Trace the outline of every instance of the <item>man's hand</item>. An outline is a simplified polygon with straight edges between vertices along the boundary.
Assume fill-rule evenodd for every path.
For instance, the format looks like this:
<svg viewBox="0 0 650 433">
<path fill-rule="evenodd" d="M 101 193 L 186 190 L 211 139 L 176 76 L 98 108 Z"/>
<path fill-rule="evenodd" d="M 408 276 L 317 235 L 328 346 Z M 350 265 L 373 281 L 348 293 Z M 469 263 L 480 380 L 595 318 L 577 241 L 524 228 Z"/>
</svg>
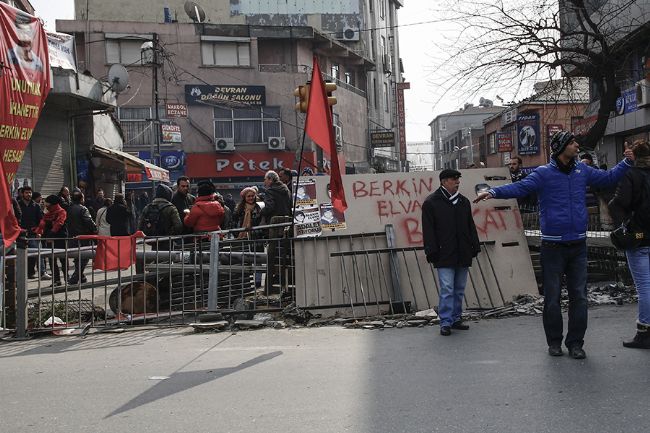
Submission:
<svg viewBox="0 0 650 433">
<path fill-rule="evenodd" d="M 476 198 L 476 199 L 473 200 L 473 203 L 478 203 L 479 201 L 486 200 L 494 198 L 493 197 L 491 193 L 487 191 L 485 191 L 480 193 L 479 193 Z"/>
<path fill-rule="evenodd" d="M 635 159 L 632 149 L 626 147 L 624 154 L 625 158 L 629 159 L 630 161 L 634 161 Z"/>
</svg>

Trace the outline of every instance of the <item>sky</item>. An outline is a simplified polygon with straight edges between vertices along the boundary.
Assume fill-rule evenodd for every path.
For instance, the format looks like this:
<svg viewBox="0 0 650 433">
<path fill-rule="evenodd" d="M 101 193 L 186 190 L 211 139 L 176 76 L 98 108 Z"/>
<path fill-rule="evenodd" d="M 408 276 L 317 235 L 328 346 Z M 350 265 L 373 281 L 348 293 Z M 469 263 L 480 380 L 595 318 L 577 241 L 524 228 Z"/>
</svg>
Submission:
<svg viewBox="0 0 650 433">
<path fill-rule="evenodd" d="M 449 34 L 450 30 L 439 23 L 420 23 L 436 20 L 436 15 L 430 5 L 435 2 L 428 0 L 405 0 L 405 6 L 398 11 L 400 47 L 400 55 L 403 60 L 406 80 L 411 83 L 411 89 L 405 91 L 406 129 L 407 142 L 421 142 L 430 140 L 430 130 L 428 125 L 437 115 L 459 109 L 467 102 L 478 104 L 477 100 L 466 100 L 451 91 L 440 100 L 440 90 L 430 82 L 436 61 L 436 44 L 444 43 L 445 33 Z M 74 0 L 29 0 L 35 9 L 35 13 L 44 20 L 48 30 L 55 31 L 55 19 L 74 19 Z M 494 100 L 495 94 L 486 94 L 481 96 Z"/>
</svg>

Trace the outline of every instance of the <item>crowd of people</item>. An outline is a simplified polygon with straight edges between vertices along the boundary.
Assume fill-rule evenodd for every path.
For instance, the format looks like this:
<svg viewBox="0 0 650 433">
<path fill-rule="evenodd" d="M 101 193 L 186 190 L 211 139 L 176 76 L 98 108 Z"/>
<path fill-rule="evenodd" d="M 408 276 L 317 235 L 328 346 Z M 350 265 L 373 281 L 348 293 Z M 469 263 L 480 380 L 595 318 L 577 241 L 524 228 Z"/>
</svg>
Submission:
<svg viewBox="0 0 650 433">
<path fill-rule="evenodd" d="M 89 260 L 71 255 L 75 266 L 69 275 L 68 259 L 47 254 L 48 249 L 76 248 L 89 245 L 91 241 L 75 239 L 85 235 L 116 236 L 128 236 L 140 230 L 147 236 L 171 236 L 234 229 L 244 229 L 234 233 L 240 240 L 264 237 L 253 229 L 257 226 L 273 223 L 275 217 L 290 217 L 292 208 L 291 183 L 294 172 L 284 168 L 280 173 L 269 171 L 264 175 L 264 187 L 261 192 L 257 186 L 246 187 L 241 191 L 239 204 L 227 193 L 225 199 L 208 180 L 199 181 L 196 186 L 196 196 L 191 193 L 192 186 L 188 177 L 183 176 L 177 179 L 174 192 L 170 186 L 162 183 L 156 186 L 154 199 L 149 203 L 147 194 L 143 193 L 136 197 L 132 190 L 126 194 L 118 193 L 112 198 L 106 197 L 102 188 L 97 190 L 94 197 L 87 199 L 81 189 L 75 187 L 72 191 L 66 186 L 62 187 L 58 194 L 44 197 L 29 186 L 20 187 L 13 201 L 14 211 L 21 227 L 26 233 L 29 247 L 45 251 L 39 258 L 30 257 L 28 261 L 28 279 L 52 280 L 54 286 L 61 285 L 64 277 L 68 284 L 85 283 L 86 279 L 84 272 Z M 171 247 L 169 242 L 160 242 L 154 247 L 158 250 Z"/>
</svg>

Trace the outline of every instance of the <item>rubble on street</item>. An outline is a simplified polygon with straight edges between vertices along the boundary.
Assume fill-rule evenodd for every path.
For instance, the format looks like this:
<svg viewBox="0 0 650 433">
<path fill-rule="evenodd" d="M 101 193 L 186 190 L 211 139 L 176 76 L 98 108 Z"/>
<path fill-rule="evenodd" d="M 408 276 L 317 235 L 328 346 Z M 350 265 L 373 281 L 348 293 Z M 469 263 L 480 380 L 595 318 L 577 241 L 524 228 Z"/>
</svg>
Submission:
<svg viewBox="0 0 650 433">
<path fill-rule="evenodd" d="M 291 304 L 282 310 L 246 316 L 245 313 L 234 314 L 228 319 L 226 314 L 217 313 L 205 316 L 212 321 L 191 324 L 197 332 L 209 330 L 217 332 L 273 328 L 277 329 L 331 326 L 339 326 L 349 329 L 380 329 L 433 326 L 439 324 L 439 320 L 436 309 L 428 309 L 406 314 L 388 314 L 365 317 L 324 317 Z M 526 315 L 542 315 L 544 300 L 542 295 L 521 295 L 505 306 L 487 310 L 469 309 L 462 314 L 465 321 L 475 321 L 483 319 L 498 318 Z M 592 284 L 588 286 L 588 302 L 591 307 L 602 305 L 620 305 L 637 303 L 637 295 L 635 287 L 613 282 L 605 282 L 600 284 Z M 568 306 L 567 292 L 563 289 L 561 303 L 564 311 Z"/>
</svg>

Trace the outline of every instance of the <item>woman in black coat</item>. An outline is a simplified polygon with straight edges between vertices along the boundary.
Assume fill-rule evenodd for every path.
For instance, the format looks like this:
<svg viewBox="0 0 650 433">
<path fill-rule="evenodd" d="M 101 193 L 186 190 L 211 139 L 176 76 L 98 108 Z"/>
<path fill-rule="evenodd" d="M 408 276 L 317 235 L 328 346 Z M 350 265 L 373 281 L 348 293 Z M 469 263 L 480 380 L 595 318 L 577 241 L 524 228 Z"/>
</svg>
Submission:
<svg viewBox="0 0 650 433">
<path fill-rule="evenodd" d="M 117 193 L 113 203 L 108 209 L 106 219 L 110 226 L 111 236 L 129 236 L 129 224 L 130 214 L 123 194 Z"/>
</svg>

